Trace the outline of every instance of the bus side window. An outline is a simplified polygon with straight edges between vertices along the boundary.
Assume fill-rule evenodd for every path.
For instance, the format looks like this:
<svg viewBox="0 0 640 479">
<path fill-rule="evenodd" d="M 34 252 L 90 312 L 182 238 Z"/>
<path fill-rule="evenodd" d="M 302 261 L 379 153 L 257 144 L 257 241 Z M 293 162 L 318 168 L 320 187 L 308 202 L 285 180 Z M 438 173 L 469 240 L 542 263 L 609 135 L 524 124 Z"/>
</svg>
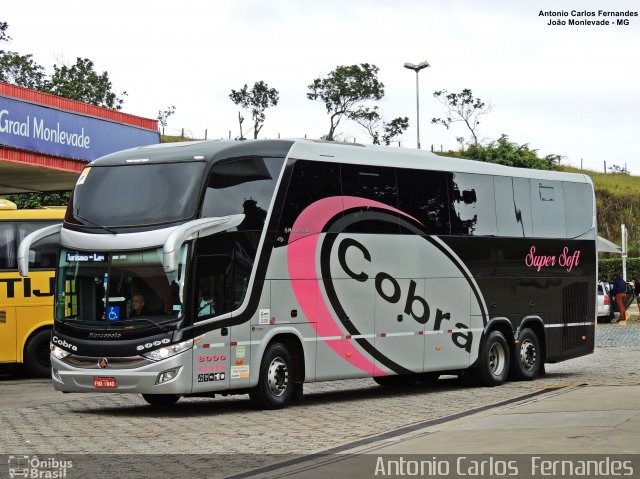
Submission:
<svg viewBox="0 0 640 479">
<path fill-rule="evenodd" d="M 278 232 L 284 240 L 279 244 L 284 245 L 291 229 L 295 224 L 301 213 L 310 205 L 325 198 L 341 196 L 340 181 L 340 168 L 338 164 L 331 163 L 297 160 L 293 166 L 293 170 L 287 191 Z M 316 234 L 320 232 L 316 223 L 310 224 L 298 225 L 299 228 L 304 230 L 310 234 Z"/>
<path fill-rule="evenodd" d="M 348 164 L 341 164 L 342 190 L 343 196 L 357 197 L 382 203 L 397 209 L 398 205 L 398 193 L 395 168 Z M 376 219 L 368 219 L 368 212 L 366 208 L 362 211 L 354 214 L 355 222 L 346 228 L 344 232 L 357 233 L 396 234 L 400 232 L 398 220 L 390 221 L 380 221 Z"/>
<path fill-rule="evenodd" d="M 487 175 L 460 173 L 454 173 L 450 187 L 449 197 L 455 212 L 452 218 L 452 234 L 497 236 L 496 211 L 493 176 Z"/>
<path fill-rule="evenodd" d="M 16 269 L 16 264 L 15 235 L 13 222 L 2 222 L 0 225 L 0 270 L 7 269 Z"/>
<path fill-rule="evenodd" d="M 248 157 L 222 161 L 213 165 L 210 173 L 207 187 L 202 207 L 202 217 L 219 217 L 237 214 L 245 214 L 245 219 L 237 229 L 259 231 L 263 229 L 274 191 L 284 160 L 280 158 Z"/>
<path fill-rule="evenodd" d="M 196 286 L 194 310 L 194 319 L 198 320 L 215 315 L 219 315 L 231 311 L 231 305 L 229 299 L 229 290 L 231 275 L 231 266 L 228 255 L 208 255 L 196 257 Z"/>
<path fill-rule="evenodd" d="M 567 237 L 574 238 L 589 232 L 593 227 L 593 193 L 590 185 L 585 183 L 563 182 L 564 196 L 564 203 Z"/>
<path fill-rule="evenodd" d="M 496 209 L 498 229 L 499 236 L 522 237 L 532 237 L 531 205 L 529 191 L 529 180 L 525 178 L 516 178 L 498 176 L 494 177 Z"/>
<path fill-rule="evenodd" d="M 450 230 L 449 206 L 447 195 L 446 172 L 415 170 L 398 168 L 396 171 L 398 184 L 399 202 L 399 209 L 418 220 L 423 226 L 424 233 L 432 235 L 449 234 Z"/>
<path fill-rule="evenodd" d="M 531 201 L 534 237 L 566 238 L 565 208 L 562 182 L 557 181 L 539 180 L 530 180 L 531 190 L 530 197 Z"/>
<path fill-rule="evenodd" d="M 213 235 L 198 239 L 196 245 L 195 273 L 196 277 L 193 305 L 195 319 L 202 319 L 202 315 L 198 316 L 199 295 L 210 297 L 216 315 L 226 313 L 238 308 L 244 299 L 248 288 L 249 279 L 253 268 L 261 233 L 250 231 L 238 231 Z"/>
</svg>

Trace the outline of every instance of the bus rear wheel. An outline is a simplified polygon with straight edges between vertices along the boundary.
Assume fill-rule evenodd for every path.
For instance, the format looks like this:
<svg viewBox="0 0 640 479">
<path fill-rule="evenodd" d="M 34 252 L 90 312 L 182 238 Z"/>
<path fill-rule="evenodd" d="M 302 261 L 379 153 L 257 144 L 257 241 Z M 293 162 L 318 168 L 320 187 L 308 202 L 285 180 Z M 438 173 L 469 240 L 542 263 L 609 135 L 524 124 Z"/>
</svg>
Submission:
<svg viewBox="0 0 640 479">
<path fill-rule="evenodd" d="M 257 386 L 251 390 L 249 394 L 252 402 L 255 406 L 261 409 L 278 409 L 286 407 L 289 403 L 292 397 L 294 390 L 294 368 L 292 357 L 285 345 L 281 343 L 273 343 L 267 349 L 263 357 L 259 374 L 259 380 Z"/>
<path fill-rule="evenodd" d="M 482 344 L 480 350 L 480 367 L 471 371 L 476 384 L 492 387 L 502 384 L 507 380 L 509 374 L 510 358 L 509 346 L 503 334 L 497 330 L 493 330 L 487 335 Z"/>
<path fill-rule="evenodd" d="M 142 394 L 143 399 L 149 404 L 154 407 L 161 408 L 167 408 L 172 406 L 180 399 L 180 395 L 166 394 Z"/>
<path fill-rule="evenodd" d="M 42 378 L 47 378 L 51 377 L 50 343 L 51 339 L 51 330 L 41 330 L 32 336 L 28 341 L 25 347 L 23 360 L 25 372 L 30 376 Z"/>
<path fill-rule="evenodd" d="M 528 328 L 524 328 L 519 335 L 519 340 L 514 349 L 514 353 L 511 366 L 511 374 L 514 379 L 519 380 L 531 380 L 537 377 L 541 368 L 542 360 L 538 337 L 532 329 Z"/>
</svg>

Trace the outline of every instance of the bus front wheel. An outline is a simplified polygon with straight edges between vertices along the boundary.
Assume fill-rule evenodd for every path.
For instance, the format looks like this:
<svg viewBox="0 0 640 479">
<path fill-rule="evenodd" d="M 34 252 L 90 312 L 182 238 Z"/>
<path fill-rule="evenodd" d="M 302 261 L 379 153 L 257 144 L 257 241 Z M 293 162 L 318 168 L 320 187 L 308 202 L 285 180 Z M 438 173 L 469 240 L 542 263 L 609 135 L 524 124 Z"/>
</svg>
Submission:
<svg viewBox="0 0 640 479">
<path fill-rule="evenodd" d="M 41 330 L 32 336 L 28 341 L 25 347 L 23 361 L 25 372 L 29 375 L 34 377 L 45 378 L 51 377 L 50 345 L 51 337 L 51 330 Z"/>
<path fill-rule="evenodd" d="M 251 390 L 249 394 L 252 402 L 257 407 L 261 409 L 278 409 L 286 407 L 291 400 L 294 390 L 294 380 L 293 361 L 291 355 L 284 344 L 280 343 L 274 343 L 268 347 L 263 357 L 259 374 L 259 380 L 257 386 Z"/>
</svg>

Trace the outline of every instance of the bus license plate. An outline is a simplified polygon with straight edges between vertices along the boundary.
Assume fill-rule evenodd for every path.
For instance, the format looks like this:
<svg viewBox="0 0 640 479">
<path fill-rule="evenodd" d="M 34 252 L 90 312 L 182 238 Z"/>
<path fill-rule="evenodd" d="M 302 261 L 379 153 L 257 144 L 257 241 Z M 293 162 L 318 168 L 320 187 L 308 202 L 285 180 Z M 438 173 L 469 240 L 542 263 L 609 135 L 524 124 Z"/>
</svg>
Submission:
<svg viewBox="0 0 640 479">
<path fill-rule="evenodd" d="M 94 388 L 115 388 L 117 387 L 117 383 L 115 378 L 113 377 L 95 377 L 94 376 L 93 381 Z"/>
</svg>

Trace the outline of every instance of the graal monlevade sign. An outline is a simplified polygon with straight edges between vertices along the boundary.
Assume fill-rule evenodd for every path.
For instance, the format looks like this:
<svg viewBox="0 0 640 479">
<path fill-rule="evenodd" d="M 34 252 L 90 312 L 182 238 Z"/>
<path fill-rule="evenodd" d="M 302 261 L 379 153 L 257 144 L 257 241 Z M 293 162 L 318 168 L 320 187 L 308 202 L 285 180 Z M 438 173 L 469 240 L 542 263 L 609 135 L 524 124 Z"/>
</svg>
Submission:
<svg viewBox="0 0 640 479">
<path fill-rule="evenodd" d="M 128 148 L 159 143 L 159 133 L 132 126 L 51 108 L 0 96 L 0 145 L 8 146 L 57 156 L 90 161 L 110 153 Z"/>
</svg>

